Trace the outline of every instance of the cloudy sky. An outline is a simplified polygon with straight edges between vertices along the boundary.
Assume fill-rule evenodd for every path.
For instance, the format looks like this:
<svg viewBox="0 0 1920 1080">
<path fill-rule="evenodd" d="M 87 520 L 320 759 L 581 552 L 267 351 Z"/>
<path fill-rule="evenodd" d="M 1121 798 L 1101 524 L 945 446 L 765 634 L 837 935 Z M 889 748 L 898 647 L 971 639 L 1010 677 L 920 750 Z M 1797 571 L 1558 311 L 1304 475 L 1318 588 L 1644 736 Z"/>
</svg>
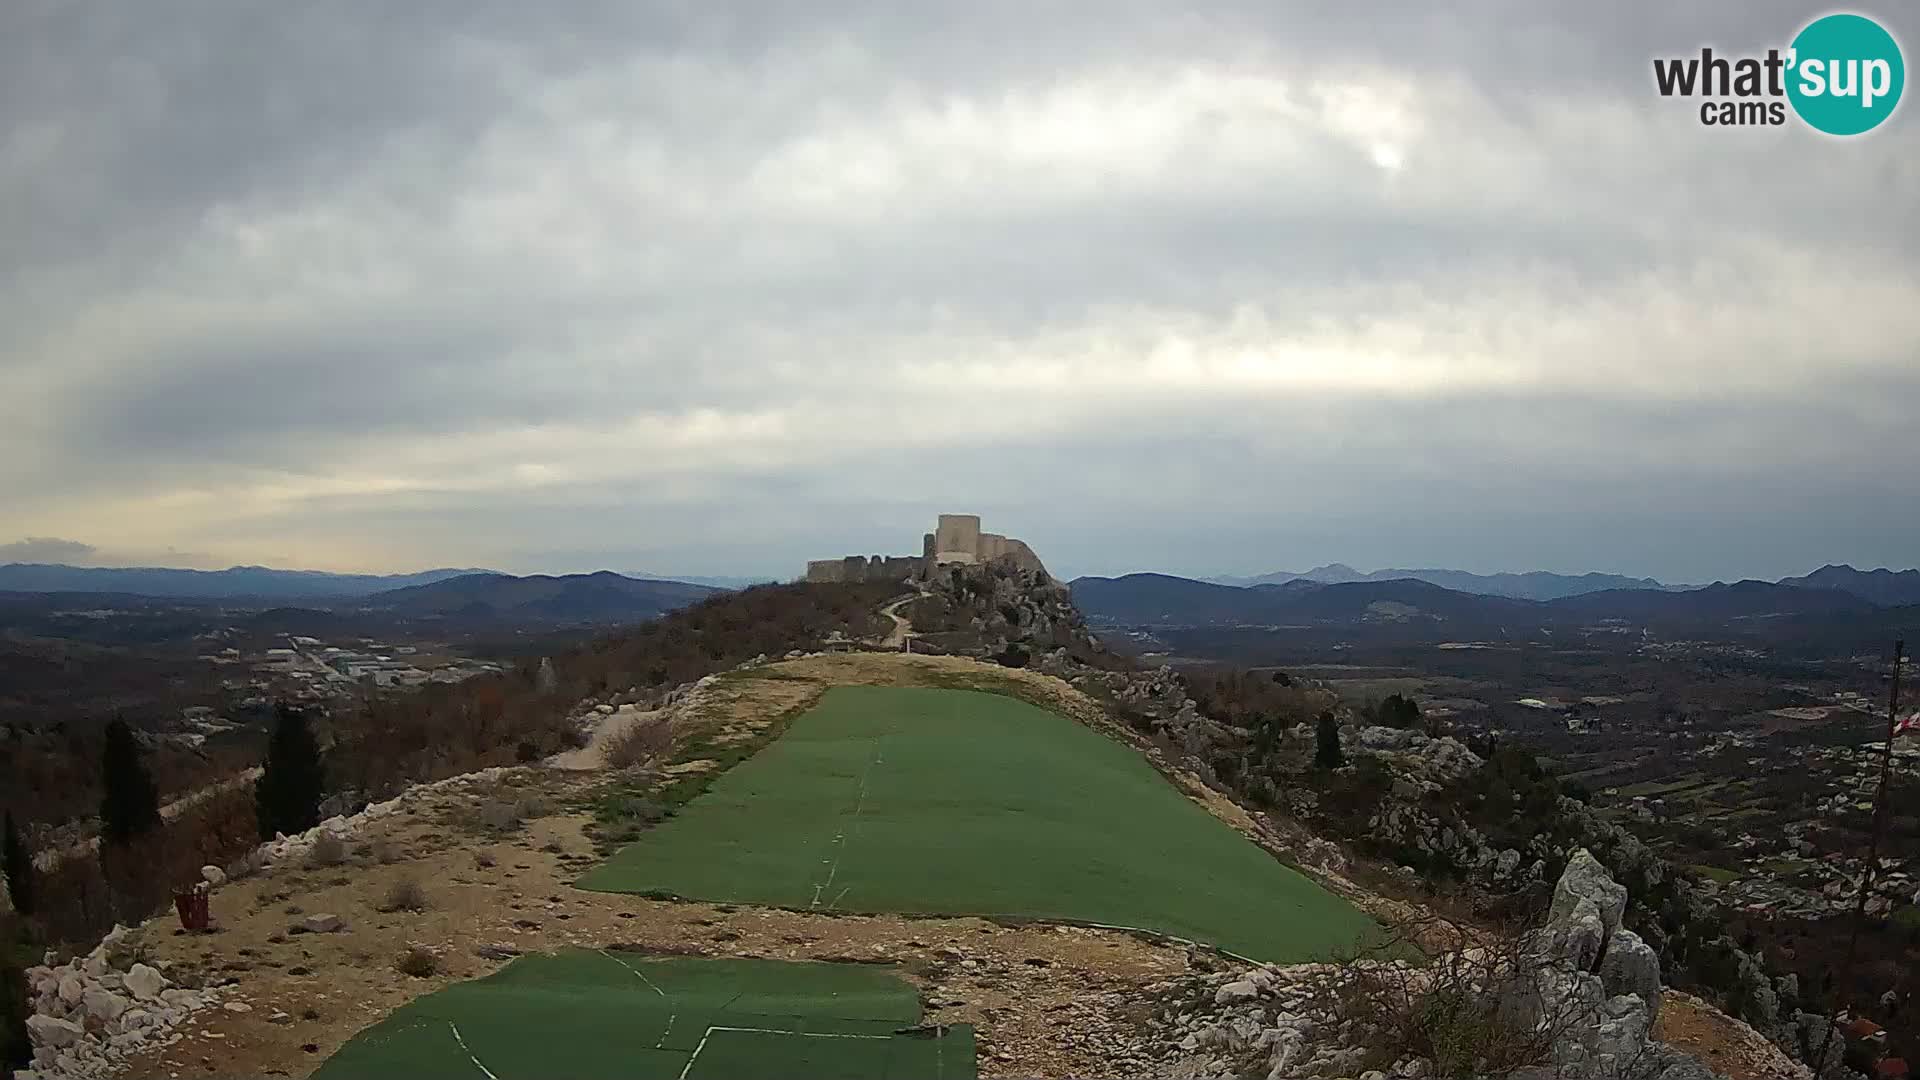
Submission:
<svg viewBox="0 0 1920 1080">
<path fill-rule="evenodd" d="M 1785 45 L 1815 5 L 1410 5 L 1086 3 L 521 3 L 128 4 L 14 0 L 0 7 L 0 559 L 401 570 L 433 566 L 791 575 L 808 556 L 913 550 L 937 511 L 967 511 L 1032 544 L 1056 572 L 1251 573 L 1316 564 L 1620 571 L 1686 581 L 1800 573 L 1824 562 L 1913 565 L 1920 533 L 1920 121 L 1911 102 L 1872 135 L 1839 141 L 1798 126 L 1720 130 L 1652 91 L 1651 58 Z M 1920 26 L 1911 7 L 1885 3 L 1873 13 L 1915 52 Z"/>
</svg>

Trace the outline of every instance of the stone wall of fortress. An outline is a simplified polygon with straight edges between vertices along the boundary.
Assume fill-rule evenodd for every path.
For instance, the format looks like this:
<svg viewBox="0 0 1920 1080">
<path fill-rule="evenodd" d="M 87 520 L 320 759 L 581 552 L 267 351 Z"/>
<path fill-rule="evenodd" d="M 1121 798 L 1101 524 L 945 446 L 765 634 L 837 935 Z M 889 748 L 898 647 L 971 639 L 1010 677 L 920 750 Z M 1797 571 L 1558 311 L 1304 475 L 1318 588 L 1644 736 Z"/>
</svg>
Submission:
<svg viewBox="0 0 1920 1080">
<path fill-rule="evenodd" d="M 853 556 L 835 559 L 808 561 L 805 580 L 809 582 L 842 582 L 903 581 L 919 571 L 925 564 L 924 557 L 906 556 Z"/>
<path fill-rule="evenodd" d="M 999 559 L 1008 560 L 1020 568 L 1046 573 L 1044 566 L 1029 546 L 1020 540 L 999 534 L 982 532 L 978 515 L 943 514 L 938 517 L 935 531 L 923 534 L 922 553 L 919 557 L 899 556 L 848 556 L 839 559 L 813 560 L 808 563 L 805 580 L 812 582 L 857 582 L 907 579 L 915 574 L 942 564 L 980 564 Z"/>
</svg>

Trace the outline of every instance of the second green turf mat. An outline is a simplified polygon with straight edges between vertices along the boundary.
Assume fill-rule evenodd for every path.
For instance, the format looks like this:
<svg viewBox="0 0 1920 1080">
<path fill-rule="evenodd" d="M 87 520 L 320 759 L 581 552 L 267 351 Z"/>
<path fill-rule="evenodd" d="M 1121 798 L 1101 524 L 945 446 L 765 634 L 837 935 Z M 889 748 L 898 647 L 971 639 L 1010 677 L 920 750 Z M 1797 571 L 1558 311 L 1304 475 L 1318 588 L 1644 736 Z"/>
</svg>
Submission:
<svg viewBox="0 0 1920 1080">
<path fill-rule="evenodd" d="M 765 750 L 721 776 L 708 791 L 581 880 L 581 887 L 823 911 L 996 915 L 1137 927 L 1208 942 L 1261 960 L 1282 962 L 1324 957 L 1371 935 L 1376 927 L 1362 913 L 1272 857 L 1174 789 L 1133 750 L 1060 716 L 1005 696 L 958 690 L 838 687 Z"/>
</svg>

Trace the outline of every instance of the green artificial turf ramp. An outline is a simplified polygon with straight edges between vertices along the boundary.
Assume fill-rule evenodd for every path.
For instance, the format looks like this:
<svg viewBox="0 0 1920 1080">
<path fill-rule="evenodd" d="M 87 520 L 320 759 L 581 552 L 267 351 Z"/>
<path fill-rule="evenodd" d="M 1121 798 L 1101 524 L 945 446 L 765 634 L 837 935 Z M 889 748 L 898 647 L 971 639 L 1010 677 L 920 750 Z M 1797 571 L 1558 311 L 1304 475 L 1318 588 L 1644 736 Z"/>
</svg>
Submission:
<svg viewBox="0 0 1920 1080">
<path fill-rule="evenodd" d="M 970 1027 L 919 1030 L 920 1006 L 914 987 L 880 968 L 863 965 L 710 958 L 645 958 L 628 953 L 583 951 L 521 957 L 489 978 L 450 986 L 420 999 L 352 1038 L 315 1073 L 316 1080 L 517 1080 L 717 1080 L 721 1078 L 778 1077 L 787 1080 L 973 1080 L 974 1039 Z"/>
<path fill-rule="evenodd" d="M 732 768 L 699 797 L 580 880 L 582 888 L 827 911 L 997 915 L 1098 923 L 1149 929 L 1214 944 L 1263 961 L 1285 962 L 1321 958 L 1371 935 L 1376 927 L 1362 913 L 1272 857 L 1180 793 L 1131 749 L 1072 721 L 1009 697 L 974 691 L 837 686 L 760 754 Z"/>
</svg>

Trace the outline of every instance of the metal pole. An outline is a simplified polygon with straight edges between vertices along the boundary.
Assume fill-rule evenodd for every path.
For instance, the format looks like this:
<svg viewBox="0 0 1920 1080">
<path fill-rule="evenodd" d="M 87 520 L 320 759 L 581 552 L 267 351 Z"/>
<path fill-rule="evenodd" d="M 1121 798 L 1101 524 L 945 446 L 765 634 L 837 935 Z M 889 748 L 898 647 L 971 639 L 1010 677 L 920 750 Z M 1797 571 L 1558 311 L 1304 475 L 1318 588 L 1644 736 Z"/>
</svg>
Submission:
<svg viewBox="0 0 1920 1080">
<path fill-rule="evenodd" d="M 1855 905 L 1854 919 L 1835 994 L 1844 996 L 1849 993 L 1851 973 L 1856 956 L 1860 929 L 1865 920 L 1865 909 L 1878 863 L 1877 855 L 1886 809 L 1886 795 L 1890 775 L 1904 653 L 1904 640 L 1895 641 L 1886 734 L 1878 786 L 1874 806 L 1867 861 Z M 1814 1061 L 1810 1063 L 1819 1077 L 1830 1048 L 1834 1024 L 1830 1013 L 1829 1023 Z"/>
</svg>

